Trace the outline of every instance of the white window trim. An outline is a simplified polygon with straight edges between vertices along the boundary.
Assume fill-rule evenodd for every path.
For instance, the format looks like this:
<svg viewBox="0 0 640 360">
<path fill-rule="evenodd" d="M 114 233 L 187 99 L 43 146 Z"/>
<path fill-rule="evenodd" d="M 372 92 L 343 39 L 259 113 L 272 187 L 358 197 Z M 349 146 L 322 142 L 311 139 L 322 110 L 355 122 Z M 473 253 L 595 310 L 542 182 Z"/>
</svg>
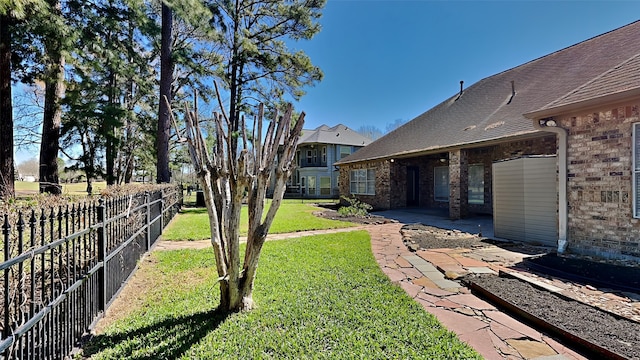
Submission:
<svg viewBox="0 0 640 360">
<path fill-rule="evenodd" d="M 375 168 L 370 168 L 368 169 L 352 169 L 350 172 L 350 185 L 349 189 L 351 194 L 362 195 L 375 195 Z M 358 181 L 358 179 L 354 179 L 354 172 L 364 172 L 365 176 L 363 181 Z M 361 192 L 357 191 L 359 183 L 364 185 L 365 192 Z M 370 179 L 369 176 L 370 172 L 372 174 L 373 178 Z M 369 182 L 373 182 L 373 186 L 369 186 Z M 356 184 L 354 192 L 353 184 Z"/>
<path fill-rule="evenodd" d="M 640 155 L 640 144 L 637 142 L 640 141 L 640 122 L 638 123 L 633 123 L 632 126 L 633 131 L 632 132 L 632 150 L 633 154 L 632 159 L 632 178 L 633 218 L 640 218 L 640 212 L 638 200 L 638 196 L 639 196 L 637 187 L 638 187 L 640 179 L 637 178 L 640 177 L 640 164 L 637 159 Z"/>
</svg>

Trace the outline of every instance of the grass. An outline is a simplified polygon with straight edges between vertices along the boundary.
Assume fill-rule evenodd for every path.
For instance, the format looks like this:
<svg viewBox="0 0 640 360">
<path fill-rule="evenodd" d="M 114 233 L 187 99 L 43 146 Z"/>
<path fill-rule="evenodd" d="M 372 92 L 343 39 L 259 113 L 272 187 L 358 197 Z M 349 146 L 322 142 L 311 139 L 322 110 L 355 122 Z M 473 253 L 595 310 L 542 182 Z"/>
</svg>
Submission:
<svg viewBox="0 0 640 360">
<path fill-rule="evenodd" d="M 15 181 L 15 187 L 16 195 L 20 196 L 23 195 L 35 194 L 39 192 L 39 182 L 35 182 Z M 86 190 L 87 183 L 86 182 L 76 183 L 62 184 L 62 193 L 65 195 L 87 195 Z M 96 182 L 92 183 L 93 189 L 93 194 L 99 194 L 101 190 L 106 189 L 106 182 L 102 181 L 103 182 Z"/>
<path fill-rule="evenodd" d="M 140 266 L 138 282 L 145 286 L 136 290 L 135 299 L 127 302 L 127 309 L 123 316 L 110 324 L 85 347 L 84 355 L 99 359 L 222 359 L 253 358 L 292 359 L 304 358 L 323 359 L 388 359 L 392 358 L 451 359 L 480 359 L 479 355 L 441 325 L 381 272 L 371 253 L 369 236 L 365 231 L 331 234 L 265 243 L 253 294 L 259 308 L 245 313 L 225 314 L 215 310 L 219 297 L 211 250 L 187 250 L 155 252 Z"/>
<path fill-rule="evenodd" d="M 287 233 L 308 230 L 315 230 L 350 227 L 356 225 L 352 223 L 326 219 L 315 216 L 311 213 L 322 209 L 300 201 L 301 200 L 284 200 L 273 222 L 269 233 Z M 162 236 L 163 240 L 175 240 L 173 241 L 185 240 L 189 241 L 206 239 L 210 239 L 210 229 L 208 216 L 206 208 L 184 208 L 164 230 Z M 247 207 L 243 207 L 241 215 L 241 226 L 240 231 L 242 235 L 247 235 L 248 219 Z"/>
</svg>

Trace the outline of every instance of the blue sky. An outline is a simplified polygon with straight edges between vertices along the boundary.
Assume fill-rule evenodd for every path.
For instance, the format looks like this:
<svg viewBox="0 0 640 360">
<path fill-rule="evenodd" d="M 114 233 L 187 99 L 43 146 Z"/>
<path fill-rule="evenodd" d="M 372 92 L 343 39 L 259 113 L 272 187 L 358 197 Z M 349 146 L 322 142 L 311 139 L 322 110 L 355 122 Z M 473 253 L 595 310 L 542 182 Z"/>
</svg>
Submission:
<svg viewBox="0 0 640 360">
<path fill-rule="evenodd" d="M 387 125 L 398 119 L 409 121 L 459 91 L 459 81 L 464 80 L 466 87 L 482 79 L 640 19 L 640 1 L 454 1 L 328 0 L 321 22 L 322 31 L 310 41 L 289 45 L 292 49 L 305 51 L 324 72 L 324 80 L 313 88 L 296 105 L 296 110 L 303 110 L 307 114 L 305 128 L 314 128 L 322 124 L 333 125 L 342 123 L 356 130 L 361 126 L 372 125 L 384 131 Z"/>
<path fill-rule="evenodd" d="M 381 0 L 328 0 L 321 19 L 322 31 L 309 41 L 288 44 L 292 50 L 304 50 L 325 74 L 324 80 L 311 89 L 295 106 L 307 114 L 305 128 L 315 128 L 323 124 L 332 126 L 342 123 L 356 130 L 361 126 L 372 125 L 384 131 L 387 125 L 398 120 L 409 121 L 459 91 L 459 81 L 464 80 L 466 87 L 482 79 L 640 19 L 640 1 L 429 1 L 425 0 L 403 1 Z M 16 153 L 17 163 L 38 155 L 37 151 L 25 149 Z"/>
</svg>

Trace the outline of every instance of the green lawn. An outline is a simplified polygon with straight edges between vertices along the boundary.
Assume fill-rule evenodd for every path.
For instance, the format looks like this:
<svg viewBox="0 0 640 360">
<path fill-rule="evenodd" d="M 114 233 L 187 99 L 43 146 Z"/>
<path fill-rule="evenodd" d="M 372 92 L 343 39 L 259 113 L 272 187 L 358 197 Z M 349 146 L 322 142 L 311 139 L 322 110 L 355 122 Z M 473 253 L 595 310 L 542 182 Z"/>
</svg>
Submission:
<svg viewBox="0 0 640 360">
<path fill-rule="evenodd" d="M 481 359 L 479 355 L 442 326 L 382 273 L 371 253 L 369 236 L 365 231 L 348 232 L 265 243 L 255 285 L 254 298 L 259 308 L 246 313 L 224 314 L 215 310 L 219 300 L 213 256 L 211 250 L 188 250 L 153 252 L 137 272 L 137 283 L 143 284 L 127 302 L 127 309 L 118 313 L 122 316 L 110 324 L 85 347 L 84 355 L 99 359 L 300 359 Z"/>
<path fill-rule="evenodd" d="M 15 181 L 15 187 L 16 195 L 19 196 L 26 195 L 35 194 L 39 192 L 39 182 L 33 182 Z M 86 182 L 77 183 L 62 184 L 62 193 L 65 195 L 87 195 L 86 190 Z M 93 194 L 99 194 L 101 190 L 106 189 L 106 182 L 102 181 L 103 182 L 96 182 L 92 183 L 93 190 Z"/>
<path fill-rule="evenodd" d="M 310 205 L 310 202 L 305 203 L 300 200 L 284 200 L 274 220 L 269 233 L 287 233 L 308 230 L 313 230 L 339 228 L 355 226 L 353 223 L 326 219 L 314 216 L 312 212 L 321 210 L 323 209 Z M 206 239 L 210 239 L 210 231 L 208 215 L 205 208 L 183 208 L 182 210 L 163 231 L 162 238 L 166 240 L 185 240 L 189 241 Z M 248 219 L 247 207 L 243 207 L 241 217 L 241 234 L 246 236 Z"/>
</svg>

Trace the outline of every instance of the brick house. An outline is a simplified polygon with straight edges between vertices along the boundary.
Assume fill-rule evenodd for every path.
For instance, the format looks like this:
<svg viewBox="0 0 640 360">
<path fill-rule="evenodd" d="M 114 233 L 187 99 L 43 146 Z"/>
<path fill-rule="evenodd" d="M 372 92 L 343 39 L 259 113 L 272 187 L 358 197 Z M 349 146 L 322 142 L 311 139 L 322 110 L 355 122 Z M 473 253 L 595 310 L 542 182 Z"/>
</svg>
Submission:
<svg viewBox="0 0 640 360">
<path fill-rule="evenodd" d="M 628 25 L 483 79 L 465 89 L 461 81 L 460 92 L 354 154 L 340 161 L 340 194 L 352 194 L 379 209 L 411 207 L 448 209 L 450 219 L 457 219 L 480 213 L 493 215 L 496 237 L 540 243 L 567 245 L 571 251 L 610 257 L 640 257 L 640 21 Z"/>
<path fill-rule="evenodd" d="M 297 146 L 295 160 L 297 165 L 288 182 L 285 196 L 290 197 L 325 198 L 335 198 L 339 197 L 338 180 L 338 171 L 334 164 L 338 161 L 352 154 L 370 143 L 371 139 L 362 135 L 342 124 L 331 127 L 322 125 L 312 130 L 303 130 Z"/>
</svg>

